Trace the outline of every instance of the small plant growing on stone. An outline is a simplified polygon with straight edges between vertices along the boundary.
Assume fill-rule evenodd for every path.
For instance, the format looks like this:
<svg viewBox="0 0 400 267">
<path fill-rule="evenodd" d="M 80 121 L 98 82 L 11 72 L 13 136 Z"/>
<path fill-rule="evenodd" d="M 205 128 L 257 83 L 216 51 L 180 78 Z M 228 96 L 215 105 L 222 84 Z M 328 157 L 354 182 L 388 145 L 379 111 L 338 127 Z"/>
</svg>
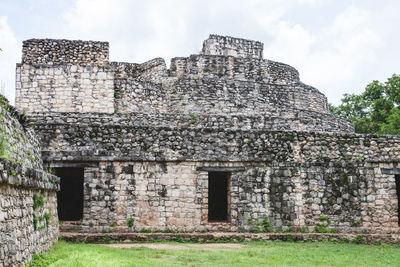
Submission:
<svg viewBox="0 0 400 267">
<path fill-rule="evenodd" d="M 302 233 L 309 233 L 310 231 L 308 228 L 303 226 L 303 227 L 300 228 L 299 232 Z"/>
<path fill-rule="evenodd" d="M 269 228 L 271 225 L 269 218 L 265 218 L 261 223 L 261 225 L 263 229 L 264 232 L 269 232 L 270 230 Z"/>
<path fill-rule="evenodd" d="M 50 217 L 51 219 L 50 213 L 46 212 L 44 215 L 44 216 L 46 223 L 46 228 L 50 223 Z"/>
<path fill-rule="evenodd" d="M 188 104 L 186 102 L 182 102 L 181 104 L 182 106 L 186 106 Z"/>
<path fill-rule="evenodd" d="M 14 169 L 10 169 L 8 173 L 10 177 L 11 176 L 15 176 L 16 174 L 16 170 Z"/>
<path fill-rule="evenodd" d="M 55 169 L 50 166 L 49 165 L 48 172 L 49 173 L 51 174 L 54 175 L 56 174 Z"/>
<path fill-rule="evenodd" d="M 325 215 L 321 215 L 319 219 L 319 220 L 324 223 L 316 223 L 314 231 L 317 233 L 327 233 L 328 231 L 327 227 L 329 226 L 330 222 L 330 220 Z"/>
<path fill-rule="evenodd" d="M 356 162 L 361 162 L 362 161 L 362 157 L 360 156 L 358 157 L 357 157 L 353 160 Z"/>
<path fill-rule="evenodd" d="M 351 227 L 357 227 L 361 225 L 363 221 L 363 219 L 361 218 L 355 221 L 354 219 L 352 219 L 350 221 Z"/>
<path fill-rule="evenodd" d="M 93 221 L 92 223 L 91 221 L 89 224 L 89 227 L 93 227 L 94 225 Z"/>
<path fill-rule="evenodd" d="M 133 218 L 129 218 L 127 222 L 128 227 L 131 227 L 129 228 L 133 227 L 134 223 L 134 219 Z"/>
<path fill-rule="evenodd" d="M 193 124 L 196 122 L 196 113 L 192 112 L 194 113 L 191 113 L 190 118 L 190 123 Z"/>
<path fill-rule="evenodd" d="M 324 215 L 321 215 L 319 219 L 321 221 L 327 221 L 328 219 L 328 217 Z"/>
<path fill-rule="evenodd" d="M 343 185 L 347 183 L 348 181 L 348 177 L 346 173 L 342 172 L 340 175 L 340 183 Z"/>
<path fill-rule="evenodd" d="M 114 223 L 110 224 L 110 227 L 115 227 L 116 225 L 115 221 Z"/>
<path fill-rule="evenodd" d="M 139 232 L 142 233 L 151 233 L 152 232 L 151 229 L 145 228 L 141 228 Z"/>
<path fill-rule="evenodd" d="M 259 227 L 255 226 L 251 226 L 249 229 L 249 232 L 252 233 L 260 233 L 261 231 Z"/>
<path fill-rule="evenodd" d="M 183 95 L 182 94 L 178 94 L 178 99 L 183 99 Z"/>
<path fill-rule="evenodd" d="M 33 226 L 34 230 L 38 230 L 37 229 L 38 220 L 35 214 L 33 214 Z"/>
<path fill-rule="evenodd" d="M 44 203 L 44 195 L 39 193 L 37 193 L 33 195 L 33 210 L 36 210 L 42 207 L 43 207 Z"/>
<path fill-rule="evenodd" d="M 366 239 L 365 236 L 361 235 L 357 235 L 351 242 L 351 243 L 358 244 L 362 244 L 366 243 Z"/>
</svg>

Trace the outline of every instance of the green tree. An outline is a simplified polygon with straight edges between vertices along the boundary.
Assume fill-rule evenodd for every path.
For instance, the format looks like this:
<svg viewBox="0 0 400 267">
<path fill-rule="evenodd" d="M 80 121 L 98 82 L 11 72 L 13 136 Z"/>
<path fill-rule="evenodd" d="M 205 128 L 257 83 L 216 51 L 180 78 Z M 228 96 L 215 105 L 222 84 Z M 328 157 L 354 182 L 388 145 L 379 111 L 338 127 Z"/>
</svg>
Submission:
<svg viewBox="0 0 400 267">
<path fill-rule="evenodd" d="M 345 94 L 341 101 L 341 105 L 337 106 L 329 105 L 330 110 L 333 114 L 350 120 L 354 122 L 356 133 L 363 133 L 394 134 L 400 134 L 400 75 L 395 74 L 384 82 L 374 81 L 366 86 L 365 91 L 360 94 Z"/>
</svg>

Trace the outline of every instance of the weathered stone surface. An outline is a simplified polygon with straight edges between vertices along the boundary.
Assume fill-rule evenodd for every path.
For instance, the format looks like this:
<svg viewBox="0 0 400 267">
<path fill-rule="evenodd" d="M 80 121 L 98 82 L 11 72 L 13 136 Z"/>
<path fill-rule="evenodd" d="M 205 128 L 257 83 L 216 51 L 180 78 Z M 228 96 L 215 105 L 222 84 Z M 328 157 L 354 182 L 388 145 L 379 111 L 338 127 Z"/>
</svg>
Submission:
<svg viewBox="0 0 400 267">
<path fill-rule="evenodd" d="M 385 243 L 400 244 L 400 234 L 343 234 L 315 233 L 230 233 L 97 233 L 93 234 L 87 233 L 61 233 L 61 236 L 66 240 L 72 242 L 99 243 L 103 244 L 110 242 L 147 242 L 163 240 L 167 241 L 171 241 L 204 242 L 215 242 L 216 240 L 226 242 L 238 242 L 254 240 L 267 240 L 280 241 L 303 242 L 313 242 L 317 241 L 330 242 L 345 242 L 361 244 L 374 244 L 382 242 Z"/>
<path fill-rule="evenodd" d="M 399 164 L 400 142 L 399 136 L 355 135 L 352 122 L 334 117 L 329 113 L 326 97 L 316 89 L 301 82 L 297 70 L 290 66 L 262 58 L 263 43 L 253 41 L 212 35 L 204 44 L 202 54 L 173 58 L 169 70 L 163 59 L 157 58 L 141 64 L 108 61 L 108 44 L 96 46 L 100 56 L 89 57 L 93 42 L 54 40 L 30 40 L 25 47 L 32 47 L 32 53 L 24 52 L 22 63 L 17 66 L 17 106 L 29 114 L 41 139 L 43 161 L 49 166 L 66 167 L 78 164 L 84 168 L 84 211 L 80 232 L 117 231 L 121 232 L 157 230 L 161 231 L 220 231 L 257 230 L 262 222 L 272 230 L 312 231 L 317 230 L 365 233 L 378 232 L 398 232 L 398 205 L 394 173 L 381 172 L 381 169 L 397 169 Z M 217 169 L 229 172 L 229 219 L 225 222 L 208 222 L 208 171 Z M 45 57 L 49 47 L 55 50 L 51 56 Z"/>
<path fill-rule="evenodd" d="M 59 188 L 59 178 L 44 171 L 38 142 L 31 129 L 24 129 L 1 105 L 0 110 L 0 120 L 1 124 L 0 135 L 1 156 L 9 158 L 7 159 L 0 157 L 0 266 L 18 266 L 29 261 L 33 254 L 48 250 L 58 239 L 58 225 L 56 192 Z"/>
</svg>

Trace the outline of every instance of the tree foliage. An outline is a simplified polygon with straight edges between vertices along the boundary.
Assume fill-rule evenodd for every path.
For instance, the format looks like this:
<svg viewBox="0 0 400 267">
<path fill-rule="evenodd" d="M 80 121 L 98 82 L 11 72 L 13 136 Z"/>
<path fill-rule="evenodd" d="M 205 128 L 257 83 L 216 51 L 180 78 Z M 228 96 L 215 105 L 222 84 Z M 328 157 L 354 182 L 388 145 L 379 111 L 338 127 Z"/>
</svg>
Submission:
<svg viewBox="0 0 400 267">
<path fill-rule="evenodd" d="M 366 86 L 365 91 L 360 94 L 345 94 L 341 101 L 341 105 L 337 106 L 329 105 L 330 110 L 333 114 L 350 120 L 354 122 L 356 132 L 359 133 L 395 134 L 400 134 L 400 75 L 395 74 L 383 83 L 376 80 Z"/>
</svg>

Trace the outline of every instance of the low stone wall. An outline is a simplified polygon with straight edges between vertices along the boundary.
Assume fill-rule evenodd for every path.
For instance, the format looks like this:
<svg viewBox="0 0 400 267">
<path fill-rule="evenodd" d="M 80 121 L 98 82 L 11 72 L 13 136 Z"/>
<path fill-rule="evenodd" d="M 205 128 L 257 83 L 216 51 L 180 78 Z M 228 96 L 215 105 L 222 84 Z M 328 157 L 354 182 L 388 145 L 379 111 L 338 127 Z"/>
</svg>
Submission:
<svg viewBox="0 0 400 267">
<path fill-rule="evenodd" d="M 43 171 L 29 168 L 19 164 L 14 164 L 8 160 L 0 158 L 0 266 L 17 266 L 29 262 L 34 254 L 48 250 L 57 240 L 58 236 L 58 224 L 56 190 L 59 190 L 59 178 Z"/>
<path fill-rule="evenodd" d="M 340 242 L 358 244 L 375 244 L 379 243 L 400 244 L 400 234 L 343 234 L 321 233 L 225 233 L 159 233 L 155 233 L 97 233 L 93 234 L 83 233 L 61 233 L 61 237 L 65 240 L 71 242 L 98 243 L 102 244 L 112 242 L 127 242 L 152 242 L 162 240 L 166 241 L 191 242 L 211 243 L 220 242 L 239 242 L 255 240 L 287 241 L 294 242 Z"/>
</svg>

